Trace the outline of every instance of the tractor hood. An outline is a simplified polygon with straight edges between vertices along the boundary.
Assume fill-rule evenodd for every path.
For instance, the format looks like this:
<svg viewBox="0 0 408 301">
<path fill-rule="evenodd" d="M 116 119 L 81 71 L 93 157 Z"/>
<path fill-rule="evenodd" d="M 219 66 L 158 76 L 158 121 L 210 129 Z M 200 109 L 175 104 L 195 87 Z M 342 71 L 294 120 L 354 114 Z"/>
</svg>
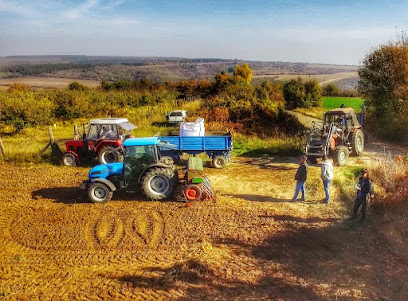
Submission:
<svg viewBox="0 0 408 301">
<path fill-rule="evenodd" d="M 109 176 L 115 175 L 119 175 L 122 173 L 123 167 L 123 163 L 112 163 L 108 164 L 104 164 L 98 165 L 91 169 L 89 173 L 89 180 L 96 178 L 106 178 Z"/>
</svg>

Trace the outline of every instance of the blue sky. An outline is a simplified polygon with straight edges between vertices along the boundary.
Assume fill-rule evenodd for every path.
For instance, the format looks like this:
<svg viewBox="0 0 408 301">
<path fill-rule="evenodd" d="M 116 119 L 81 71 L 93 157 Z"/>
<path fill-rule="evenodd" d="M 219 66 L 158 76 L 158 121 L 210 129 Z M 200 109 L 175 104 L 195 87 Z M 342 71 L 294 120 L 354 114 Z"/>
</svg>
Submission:
<svg viewBox="0 0 408 301">
<path fill-rule="evenodd" d="M 371 49 L 379 45 L 396 39 L 396 32 L 408 28 L 408 1 L 344 0 L 275 1 L 257 0 L 188 0 L 71 0 L 0 0 L 0 56 L 13 55 L 75 54 L 98 55 L 145 56 L 211 57 L 237 59 L 347 64 L 359 64 Z"/>
</svg>

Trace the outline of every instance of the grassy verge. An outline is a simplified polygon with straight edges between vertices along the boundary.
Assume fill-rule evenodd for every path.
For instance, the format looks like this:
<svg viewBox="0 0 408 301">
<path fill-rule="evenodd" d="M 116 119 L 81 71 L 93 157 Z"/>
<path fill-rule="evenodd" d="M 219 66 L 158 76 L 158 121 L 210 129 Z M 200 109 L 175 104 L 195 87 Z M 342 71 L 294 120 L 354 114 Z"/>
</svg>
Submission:
<svg viewBox="0 0 408 301">
<path fill-rule="evenodd" d="M 251 156 L 274 155 L 278 154 L 291 155 L 297 155 L 302 153 L 305 141 L 303 137 L 291 137 L 269 138 L 263 139 L 256 137 L 250 137 L 244 136 L 240 134 L 234 134 L 234 144 L 233 155 L 238 156 Z"/>
<path fill-rule="evenodd" d="M 28 163 L 49 162 L 50 148 L 40 157 L 40 151 L 46 146 L 49 141 L 48 131 L 46 126 L 23 129 L 20 133 L 14 134 L 6 134 L 2 136 L 2 140 L 5 147 L 5 153 L 7 161 L 17 163 Z M 143 107 L 135 109 L 126 116 L 131 122 L 139 127 L 133 131 L 133 135 L 137 137 L 148 137 L 157 134 L 166 135 L 175 129 L 167 125 L 165 121 L 164 113 L 176 108 L 169 104 L 167 107 Z M 87 119 L 76 119 L 63 122 L 57 122 L 52 125 L 54 136 L 61 150 L 65 150 L 64 142 L 73 138 L 74 134 L 73 129 L 74 124 L 80 125 L 90 121 Z M 188 111 L 195 111 L 200 105 L 200 100 L 187 103 L 182 108 Z M 79 129 L 82 133 L 82 128 Z"/>
</svg>

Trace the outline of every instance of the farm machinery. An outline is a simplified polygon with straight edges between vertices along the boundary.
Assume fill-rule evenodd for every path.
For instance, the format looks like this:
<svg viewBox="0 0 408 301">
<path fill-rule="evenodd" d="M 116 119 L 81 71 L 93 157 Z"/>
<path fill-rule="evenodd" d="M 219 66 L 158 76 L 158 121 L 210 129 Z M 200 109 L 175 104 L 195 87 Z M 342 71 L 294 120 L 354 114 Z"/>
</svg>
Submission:
<svg viewBox="0 0 408 301">
<path fill-rule="evenodd" d="M 215 194 L 212 189 L 209 181 L 202 171 L 202 162 L 197 158 L 190 158 L 187 169 L 178 171 L 171 157 L 161 156 L 160 150 L 165 149 L 171 149 L 176 147 L 168 143 L 160 141 L 160 137 L 151 137 L 147 138 L 129 138 L 123 142 L 124 161 L 119 163 L 113 163 L 98 165 L 91 169 L 89 173 L 89 178 L 81 184 L 80 188 L 87 190 L 89 199 L 94 203 L 104 203 L 109 201 L 112 197 L 114 192 L 118 190 L 136 191 L 140 189 L 146 197 L 152 200 L 163 200 L 168 199 L 173 196 L 176 188 L 180 189 L 186 200 L 191 201 L 201 200 L 207 198 L 215 199 Z"/>
<path fill-rule="evenodd" d="M 306 156 L 311 163 L 316 163 L 317 159 L 322 157 L 325 155 L 333 157 L 335 163 L 339 165 L 345 165 L 350 153 L 357 155 L 361 155 L 364 148 L 364 135 L 362 129 L 362 127 L 358 121 L 355 111 L 351 108 L 338 108 L 326 112 L 323 117 L 323 123 L 319 123 L 313 122 L 305 151 Z"/>
<path fill-rule="evenodd" d="M 130 137 L 130 131 L 136 128 L 136 126 L 132 124 L 125 118 L 103 118 L 99 119 L 91 119 L 87 134 L 85 134 L 85 126 L 83 126 L 83 130 L 82 139 L 78 140 L 72 140 L 66 141 L 66 151 L 63 155 L 62 160 L 63 164 L 67 166 L 75 166 L 80 163 L 85 162 L 90 162 L 97 158 L 100 164 L 119 162 L 123 161 L 123 153 L 120 147 L 122 145 L 123 141 Z"/>
</svg>

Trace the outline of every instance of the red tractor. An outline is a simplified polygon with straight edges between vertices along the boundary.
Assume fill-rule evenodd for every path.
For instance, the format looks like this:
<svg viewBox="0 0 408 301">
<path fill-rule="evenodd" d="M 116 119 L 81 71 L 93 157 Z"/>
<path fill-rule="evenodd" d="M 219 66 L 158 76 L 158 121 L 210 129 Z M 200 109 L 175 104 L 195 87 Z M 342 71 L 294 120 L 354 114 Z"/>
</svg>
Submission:
<svg viewBox="0 0 408 301">
<path fill-rule="evenodd" d="M 66 141 L 66 151 L 63 156 L 62 159 L 63 164 L 67 166 L 75 166 L 80 163 L 85 162 L 91 162 L 97 158 L 100 164 L 105 164 L 123 161 L 123 153 L 120 147 L 123 141 L 131 136 L 130 131 L 136 128 L 136 126 L 132 124 L 125 118 L 100 118 L 102 119 L 91 119 L 87 134 L 85 134 L 85 125 L 84 128 L 84 132 L 82 136 L 82 140 L 72 140 Z"/>
</svg>

